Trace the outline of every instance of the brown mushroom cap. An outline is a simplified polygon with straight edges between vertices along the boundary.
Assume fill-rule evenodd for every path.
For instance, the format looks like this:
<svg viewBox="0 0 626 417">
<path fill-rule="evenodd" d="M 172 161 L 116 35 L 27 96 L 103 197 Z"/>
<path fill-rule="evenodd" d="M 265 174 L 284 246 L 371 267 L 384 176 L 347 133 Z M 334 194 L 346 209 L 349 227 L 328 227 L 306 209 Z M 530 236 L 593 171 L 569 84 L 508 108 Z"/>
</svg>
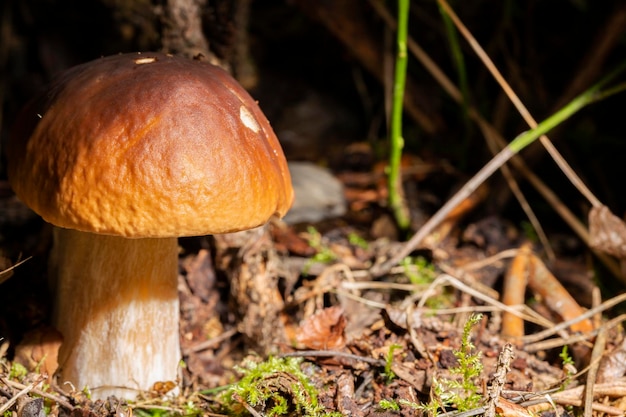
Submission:
<svg viewBox="0 0 626 417">
<path fill-rule="evenodd" d="M 292 204 L 293 194 L 288 168 L 281 148 L 267 120 L 256 103 L 240 85 L 224 71 L 207 63 L 156 53 L 118 55 L 100 59 L 72 68 L 59 76 L 44 95 L 29 104 L 19 118 L 7 148 L 9 178 L 17 195 L 48 222 L 61 227 L 96 233 L 135 237 L 170 237 L 223 233 L 251 228 L 263 224 L 273 215 L 283 216 Z"/>
</svg>

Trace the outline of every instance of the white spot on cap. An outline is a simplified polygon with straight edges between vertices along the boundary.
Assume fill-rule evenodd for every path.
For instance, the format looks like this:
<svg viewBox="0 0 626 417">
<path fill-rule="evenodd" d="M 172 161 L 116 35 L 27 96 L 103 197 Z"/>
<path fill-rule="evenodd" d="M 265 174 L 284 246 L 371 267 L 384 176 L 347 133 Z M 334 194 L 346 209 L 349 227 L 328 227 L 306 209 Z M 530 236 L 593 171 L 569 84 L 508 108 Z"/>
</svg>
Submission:
<svg viewBox="0 0 626 417">
<path fill-rule="evenodd" d="M 152 57 L 147 57 L 145 58 L 139 58 L 135 60 L 135 63 L 139 65 L 142 64 L 147 64 L 152 63 L 156 61 L 156 58 Z"/>
<path fill-rule="evenodd" d="M 249 110 L 243 105 L 240 108 L 240 119 L 245 126 L 257 134 L 259 132 L 260 128 L 256 120 Z"/>
</svg>

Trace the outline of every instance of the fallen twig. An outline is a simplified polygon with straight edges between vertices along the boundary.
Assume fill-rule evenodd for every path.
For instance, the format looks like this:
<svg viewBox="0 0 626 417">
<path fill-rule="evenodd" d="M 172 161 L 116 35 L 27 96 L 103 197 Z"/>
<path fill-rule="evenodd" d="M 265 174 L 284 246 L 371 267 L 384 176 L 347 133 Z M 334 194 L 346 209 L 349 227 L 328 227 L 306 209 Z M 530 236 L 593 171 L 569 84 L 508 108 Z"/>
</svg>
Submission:
<svg viewBox="0 0 626 417">
<path fill-rule="evenodd" d="M 557 404 L 566 405 L 582 406 L 582 400 L 583 392 L 587 386 L 579 386 L 550 394 L 537 393 L 537 398 L 529 399 L 519 404 L 534 412 L 539 412 L 546 409 L 546 405 L 549 404 L 548 398 Z M 623 379 L 606 383 L 593 384 L 592 388 L 593 398 L 604 397 L 610 397 L 617 398 L 626 396 L 626 383 Z M 594 402 L 592 407 L 594 411 L 599 411 L 614 415 L 623 415 L 624 411 L 618 408 Z"/>
<path fill-rule="evenodd" d="M 21 390 L 0 407 L 0 415 L 2 415 L 21 397 L 31 392 L 32 392 L 45 398 L 51 399 L 67 409 L 71 410 L 75 407 L 58 397 L 44 392 L 35 388 L 38 385 L 45 379 L 42 375 L 39 378 L 28 385 L 21 384 L 7 379 L 1 376 L 0 379 L 5 385 Z"/>
<path fill-rule="evenodd" d="M 593 410 L 593 400 L 594 388 L 601 357 L 604 353 L 606 345 L 606 329 L 601 328 L 599 332 L 592 350 L 591 358 L 586 380 L 586 383 L 584 393 L 584 417 L 591 417 Z"/>
<path fill-rule="evenodd" d="M 507 343 L 504 346 L 499 356 L 496 370 L 491 380 L 490 385 L 488 388 L 488 401 L 485 410 L 485 417 L 495 417 L 496 413 L 496 406 L 500 397 L 503 388 L 506 382 L 506 378 L 509 371 L 511 362 L 514 357 L 513 346 Z"/>
</svg>

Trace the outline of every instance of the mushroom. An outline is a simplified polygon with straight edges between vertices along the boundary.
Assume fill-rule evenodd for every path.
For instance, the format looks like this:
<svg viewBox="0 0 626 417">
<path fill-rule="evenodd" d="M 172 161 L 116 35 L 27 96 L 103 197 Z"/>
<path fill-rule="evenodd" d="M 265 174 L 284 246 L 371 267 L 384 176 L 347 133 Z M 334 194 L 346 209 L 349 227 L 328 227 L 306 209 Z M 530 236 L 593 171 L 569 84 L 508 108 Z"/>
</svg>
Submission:
<svg viewBox="0 0 626 417">
<path fill-rule="evenodd" d="M 53 323 L 65 338 L 59 352 L 59 383 L 70 382 L 75 389 L 91 388 L 94 398 L 131 397 L 138 390 L 149 390 L 155 382 L 176 380 L 179 373 L 180 354 L 178 328 L 179 312 L 177 292 L 177 237 L 225 233 L 259 227 L 274 215 L 282 217 L 292 204 L 293 192 L 284 153 L 265 116 L 250 95 L 226 72 L 210 64 L 158 53 L 112 55 L 69 69 L 54 80 L 44 94 L 28 104 L 18 117 L 7 147 L 8 178 L 17 196 L 54 227 L 54 242 L 50 257 L 50 274 L 55 292 Z"/>
</svg>

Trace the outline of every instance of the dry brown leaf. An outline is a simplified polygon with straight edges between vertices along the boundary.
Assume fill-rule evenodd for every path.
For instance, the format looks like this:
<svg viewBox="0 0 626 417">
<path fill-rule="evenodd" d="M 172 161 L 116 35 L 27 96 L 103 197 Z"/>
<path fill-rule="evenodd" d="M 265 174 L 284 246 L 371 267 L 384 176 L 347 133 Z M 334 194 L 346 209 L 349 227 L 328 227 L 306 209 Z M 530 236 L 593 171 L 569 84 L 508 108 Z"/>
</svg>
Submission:
<svg viewBox="0 0 626 417">
<path fill-rule="evenodd" d="M 51 327 L 44 327 L 35 329 L 27 333 L 22 342 L 16 346 L 15 357 L 15 361 L 23 365 L 28 369 L 32 371 L 37 370 L 42 374 L 47 375 L 49 380 L 55 372 L 58 366 L 57 358 L 59 349 L 62 342 L 62 336 L 58 331 Z"/>
<path fill-rule="evenodd" d="M 626 258 L 626 224 L 619 218 L 610 212 L 606 206 L 601 206 L 592 208 L 589 214 L 590 246 L 622 259 Z"/>
<path fill-rule="evenodd" d="M 535 415 L 525 408 L 519 405 L 500 397 L 498 400 L 496 407 L 496 412 L 500 415 L 504 417 L 532 417 Z"/>
<path fill-rule="evenodd" d="M 280 252 L 288 252 L 294 255 L 308 257 L 315 255 L 316 251 L 303 237 L 297 234 L 293 228 L 284 224 L 279 224 L 277 223 L 272 225 L 270 229 L 276 249 Z"/>
<path fill-rule="evenodd" d="M 334 306 L 319 311 L 304 320 L 296 332 L 296 340 L 299 346 L 311 349 L 338 349 L 343 347 L 346 342 L 344 335 L 344 331 L 346 326 L 346 320 L 341 307 Z"/>
<path fill-rule="evenodd" d="M 621 344 L 608 354 L 603 355 L 598 371 L 597 380 L 600 383 L 613 381 L 624 376 L 626 373 L 626 338 L 622 340 Z"/>
<path fill-rule="evenodd" d="M 201 249 L 196 256 L 186 258 L 183 262 L 182 265 L 186 273 L 185 277 L 187 284 L 194 295 L 200 298 L 203 302 L 207 303 L 212 296 L 216 293 L 215 286 L 216 279 L 215 270 L 211 259 L 211 255 L 209 251 L 205 249 Z"/>
</svg>

